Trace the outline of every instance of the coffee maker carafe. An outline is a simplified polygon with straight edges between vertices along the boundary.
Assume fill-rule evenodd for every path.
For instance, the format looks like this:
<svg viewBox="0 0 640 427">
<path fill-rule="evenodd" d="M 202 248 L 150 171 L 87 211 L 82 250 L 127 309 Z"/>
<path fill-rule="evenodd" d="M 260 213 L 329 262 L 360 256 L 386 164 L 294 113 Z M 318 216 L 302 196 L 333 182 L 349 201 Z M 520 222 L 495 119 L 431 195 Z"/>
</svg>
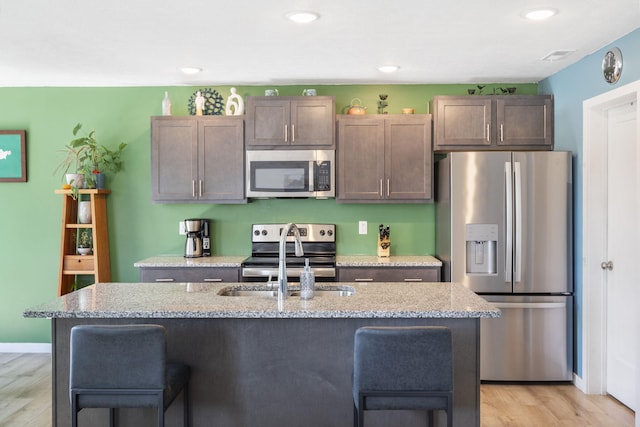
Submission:
<svg viewBox="0 0 640 427">
<path fill-rule="evenodd" d="M 201 231 L 201 219 L 185 219 L 184 222 L 185 228 L 187 235 L 185 245 L 185 258 L 193 258 L 202 257 L 203 253 Z"/>
</svg>

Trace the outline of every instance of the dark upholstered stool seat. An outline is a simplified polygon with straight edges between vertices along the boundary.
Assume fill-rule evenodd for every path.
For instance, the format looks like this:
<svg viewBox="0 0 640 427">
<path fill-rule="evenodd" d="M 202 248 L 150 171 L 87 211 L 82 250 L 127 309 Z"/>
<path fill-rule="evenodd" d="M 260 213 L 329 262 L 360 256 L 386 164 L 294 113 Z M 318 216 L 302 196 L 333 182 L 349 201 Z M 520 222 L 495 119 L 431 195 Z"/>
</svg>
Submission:
<svg viewBox="0 0 640 427">
<path fill-rule="evenodd" d="M 166 362 L 166 330 L 160 325 L 83 325 L 73 327 L 71 331 L 70 368 L 70 393 L 73 427 L 77 426 L 77 413 L 84 408 L 110 408 L 110 425 L 114 426 L 115 408 L 155 407 L 158 411 L 158 426 L 164 426 L 164 412 L 180 393 L 184 391 L 184 425 L 188 427 L 188 387 L 190 376 L 190 368 L 186 365 Z"/>
<path fill-rule="evenodd" d="M 447 425 L 452 426 L 453 367 L 451 331 L 444 327 L 364 327 L 356 330 L 354 344 L 353 395 L 354 403 L 354 426 L 364 426 L 364 410 L 427 410 L 429 426 L 433 424 L 433 410 L 444 410 L 447 414 Z"/>
</svg>

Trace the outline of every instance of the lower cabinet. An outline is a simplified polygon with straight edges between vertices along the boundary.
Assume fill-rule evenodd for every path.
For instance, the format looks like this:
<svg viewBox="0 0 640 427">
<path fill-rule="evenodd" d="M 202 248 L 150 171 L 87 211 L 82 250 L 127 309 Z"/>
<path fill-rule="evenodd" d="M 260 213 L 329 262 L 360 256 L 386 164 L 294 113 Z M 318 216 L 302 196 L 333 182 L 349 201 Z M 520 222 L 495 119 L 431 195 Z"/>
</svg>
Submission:
<svg viewBox="0 0 640 427">
<path fill-rule="evenodd" d="M 190 267 L 186 268 L 166 267 L 155 267 L 151 268 L 140 268 L 140 282 L 239 282 L 240 269 L 233 267 Z"/>
<path fill-rule="evenodd" d="M 338 270 L 338 281 L 343 282 L 435 282 L 441 281 L 440 274 L 440 267 L 340 267 Z"/>
</svg>

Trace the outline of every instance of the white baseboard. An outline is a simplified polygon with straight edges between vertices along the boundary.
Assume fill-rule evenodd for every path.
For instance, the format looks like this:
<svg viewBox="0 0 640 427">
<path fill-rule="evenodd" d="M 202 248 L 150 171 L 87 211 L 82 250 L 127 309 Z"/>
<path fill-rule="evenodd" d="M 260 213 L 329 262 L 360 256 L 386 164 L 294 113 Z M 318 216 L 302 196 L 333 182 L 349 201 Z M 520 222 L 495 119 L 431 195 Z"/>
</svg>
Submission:
<svg viewBox="0 0 640 427">
<path fill-rule="evenodd" d="M 583 379 L 581 377 L 574 373 L 573 376 L 573 384 L 580 390 L 584 393 L 586 394 L 586 386 Z"/>
<path fill-rule="evenodd" d="M 0 343 L 0 353 L 51 353 L 51 344 L 47 343 Z"/>
</svg>

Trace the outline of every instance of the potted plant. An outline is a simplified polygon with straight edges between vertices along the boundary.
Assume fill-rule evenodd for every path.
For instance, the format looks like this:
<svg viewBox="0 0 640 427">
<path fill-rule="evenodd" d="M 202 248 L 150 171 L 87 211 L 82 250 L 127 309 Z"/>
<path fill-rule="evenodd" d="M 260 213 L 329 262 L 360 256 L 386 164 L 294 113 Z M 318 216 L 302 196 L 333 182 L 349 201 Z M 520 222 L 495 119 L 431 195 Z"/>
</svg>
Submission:
<svg viewBox="0 0 640 427">
<path fill-rule="evenodd" d="M 103 145 L 97 143 L 94 129 L 88 133 L 75 139 L 70 142 L 69 146 L 80 150 L 80 155 L 79 157 L 81 165 L 79 170 L 84 176 L 85 182 L 89 188 L 104 188 L 104 172 L 110 172 L 114 173 L 121 170 L 123 165 L 121 157 L 123 151 L 127 144 L 122 142 L 113 150 Z M 73 130 L 73 135 L 77 136 L 79 131 L 82 129 L 82 124 L 78 123 Z"/>
<path fill-rule="evenodd" d="M 84 175 L 81 171 L 82 165 L 82 160 L 84 156 L 84 148 L 80 147 L 75 147 L 68 143 L 63 151 L 65 155 L 63 159 L 53 172 L 56 174 L 62 172 L 62 176 L 65 180 L 65 184 L 63 184 L 63 188 L 72 190 L 71 196 L 76 200 L 78 194 L 77 189 L 84 187 Z"/>
<path fill-rule="evenodd" d="M 79 233 L 77 243 L 77 252 L 81 255 L 86 255 L 91 253 L 92 249 L 92 238 L 91 234 L 90 229 L 86 228 L 82 228 Z"/>
</svg>

